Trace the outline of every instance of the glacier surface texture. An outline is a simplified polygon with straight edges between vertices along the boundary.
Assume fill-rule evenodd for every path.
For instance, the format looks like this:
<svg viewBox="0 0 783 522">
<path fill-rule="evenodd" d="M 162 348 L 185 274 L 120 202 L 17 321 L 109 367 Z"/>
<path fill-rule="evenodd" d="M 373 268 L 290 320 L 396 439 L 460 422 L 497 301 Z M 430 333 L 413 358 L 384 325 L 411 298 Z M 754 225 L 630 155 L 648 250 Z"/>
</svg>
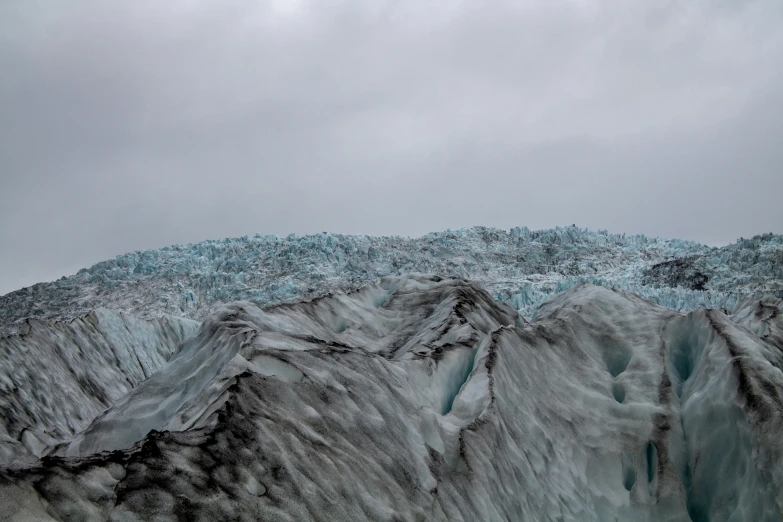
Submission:
<svg viewBox="0 0 783 522">
<path fill-rule="evenodd" d="M 0 518 L 4 520 L 134 520 L 629 521 L 781 521 L 783 510 L 783 238 L 765 234 L 718 249 L 681 241 L 593 233 L 570 227 L 547 231 L 470 229 L 410 239 L 322 235 L 299 238 L 256 237 L 212 242 L 124 255 L 68 278 L 15 292 L 2 298 L 0 352 Z"/>
<path fill-rule="evenodd" d="M 517 228 L 506 231 L 481 227 L 429 234 L 419 238 L 352 236 L 329 234 L 299 237 L 260 236 L 229 239 L 131 253 L 106 261 L 55 282 L 38 284 L 0 297 L 0 332 L 14 333 L 25 318 L 68 319 L 101 308 L 128 312 L 142 319 L 165 314 L 203 320 L 222 303 L 245 299 L 264 306 L 316 297 L 329 292 L 350 290 L 388 276 L 424 273 L 467 279 L 481 284 L 493 297 L 512 306 L 529 318 L 546 297 L 583 281 L 628 290 L 667 307 L 686 312 L 701 307 L 730 309 L 743 298 L 769 294 L 783 297 L 783 236 L 767 234 L 719 248 L 678 240 L 590 232 L 573 226 L 539 231 Z"/>
</svg>

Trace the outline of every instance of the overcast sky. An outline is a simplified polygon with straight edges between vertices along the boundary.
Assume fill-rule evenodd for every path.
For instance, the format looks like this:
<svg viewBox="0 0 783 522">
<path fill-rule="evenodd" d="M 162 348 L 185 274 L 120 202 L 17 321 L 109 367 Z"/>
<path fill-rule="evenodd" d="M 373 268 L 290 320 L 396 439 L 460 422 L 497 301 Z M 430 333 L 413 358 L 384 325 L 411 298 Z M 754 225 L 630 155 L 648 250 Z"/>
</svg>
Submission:
<svg viewBox="0 0 783 522">
<path fill-rule="evenodd" d="M 419 0 L 126 0 L 6 0 L 0 8 L 0 294 L 69 273 L 124 252 L 228 236 L 331 232 L 411 235 L 472 225 L 547 227 L 569 225 L 692 239 L 716 245 L 767 231 L 783 233 L 783 8 L 782 0 L 605 0 L 439 1 Z"/>
</svg>

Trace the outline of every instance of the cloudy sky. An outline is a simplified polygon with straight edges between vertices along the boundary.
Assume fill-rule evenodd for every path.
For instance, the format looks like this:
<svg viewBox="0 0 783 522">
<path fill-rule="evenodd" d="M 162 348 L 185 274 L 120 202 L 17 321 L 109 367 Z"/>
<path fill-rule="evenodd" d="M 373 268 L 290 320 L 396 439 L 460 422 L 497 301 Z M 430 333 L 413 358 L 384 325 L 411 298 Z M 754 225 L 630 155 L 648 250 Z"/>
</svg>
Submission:
<svg viewBox="0 0 783 522">
<path fill-rule="evenodd" d="M 783 3 L 779 0 L 522 0 L 518 1 L 342 0 L 70 0 L 7 0 L 0 9 L 0 293 L 55 278 L 127 251 L 258 232 L 274 234 L 332 232 L 411 235 L 471 225 L 546 227 L 568 225 L 687 238 L 718 245 L 761 232 L 783 232 Z"/>
</svg>

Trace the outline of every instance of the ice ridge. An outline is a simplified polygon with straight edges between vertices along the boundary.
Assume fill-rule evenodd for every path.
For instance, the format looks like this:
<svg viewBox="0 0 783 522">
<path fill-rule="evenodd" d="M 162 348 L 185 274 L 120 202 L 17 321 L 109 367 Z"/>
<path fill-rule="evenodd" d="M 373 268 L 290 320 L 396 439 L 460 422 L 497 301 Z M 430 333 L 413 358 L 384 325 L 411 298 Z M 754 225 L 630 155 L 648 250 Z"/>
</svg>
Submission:
<svg viewBox="0 0 783 522">
<path fill-rule="evenodd" d="M 462 279 L 422 276 L 387 278 L 357 291 L 263 309 L 250 302 L 229 303 L 207 319 L 172 359 L 73 438 L 46 449 L 39 464 L 0 471 L 0 504 L 10 520 L 333 520 L 568 521 L 780 521 L 783 508 L 783 448 L 778 437 L 783 427 L 783 346 L 779 343 L 781 300 L 774 298 L 746 302 L 731 317 L 719 310 L 672 311 L 627 292 L 581 283 L 544 301 L 531 324 L 476 284 Z"/>
</svg>

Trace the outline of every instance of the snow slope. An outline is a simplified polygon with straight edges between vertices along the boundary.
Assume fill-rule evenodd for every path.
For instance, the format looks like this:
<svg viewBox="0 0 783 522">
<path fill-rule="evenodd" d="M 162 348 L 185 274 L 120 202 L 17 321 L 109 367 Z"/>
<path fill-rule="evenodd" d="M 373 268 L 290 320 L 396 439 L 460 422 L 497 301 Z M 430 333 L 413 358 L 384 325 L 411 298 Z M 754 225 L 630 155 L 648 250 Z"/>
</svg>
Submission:
<svg viewBox="0 0 783 522">
<path fill-rule="evenodd" d="M 530 317 L 541 302 L 554 292 L 564 290 L 581 281 L 630 290 L 661 305 L 685 312 L 700 307 L 731 308 L 742 299 L 767 294 L 783 296 L 783 237 L 769 234 L 741 240 L 723 248 L 712 248 L 687 241 L 596 233 L 574 227 L 537 231 L 517 227 L 508 231 L 479 227 L 429 234 L 419 238 L 352 236 L 325 234 L 301 237 L 254 236 L 129 253 L 51 283 L 43 283 L 0 297 L 0 332 L 13 333 L 24 318 L 68 319 L 101 307 L 128 312 L 143 319 L 168 314 L 202 320 L 225 302 L 249 300 L 263 306 L 318 296 L 330 292 L 354 289 L 383 277 L 417 272 L 470 279 L 483 285 L 492 295 Z"/>
<path fill-rule="evenodd" d="M 660 521 L 780 521 L 783 510 L 783 446 L 778 438 L 783 426 L 783 346 L 779 342 L 780 299 L 744 301 L 731 318 L 718 310 L 673 311 L 626 292 L 580 283 L 544 302 L 531 324 L 478 285 L 461 279 L 417 276 L 387 279 L 352 293 L 263 309 L 247 301 L 226 305 L 207 319 L 171 361 L 131 391 L 75 437 L 47 449 L 40 463 L 0 471 L 0 507 L 7 520 L 401 520 Z"/>
</svg>

